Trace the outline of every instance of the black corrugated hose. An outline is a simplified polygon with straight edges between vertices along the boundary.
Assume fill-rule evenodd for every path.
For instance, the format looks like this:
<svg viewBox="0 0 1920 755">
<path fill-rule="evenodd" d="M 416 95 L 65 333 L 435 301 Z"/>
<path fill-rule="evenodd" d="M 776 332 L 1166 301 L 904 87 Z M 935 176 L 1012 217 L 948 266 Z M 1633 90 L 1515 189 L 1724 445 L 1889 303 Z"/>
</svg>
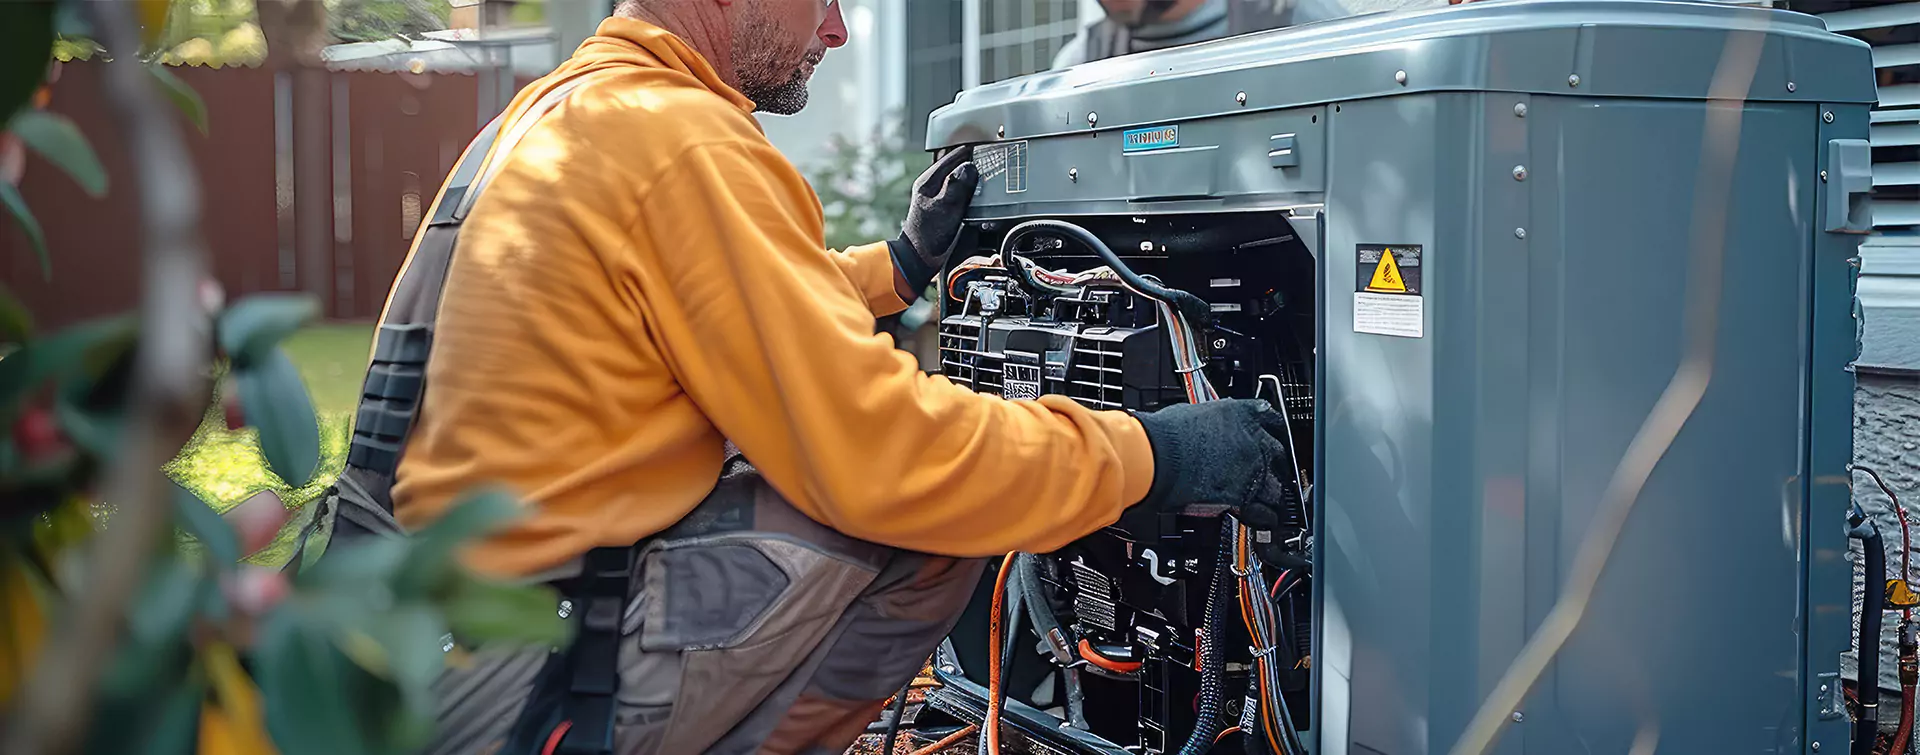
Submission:
<svg viewBox="0 0 1920 755">
<path fill-rule="evenodd" d="M 883 740 L 882 754 L 889 755 L 894 754 L 898 736 L 902 723 L 907 696 L 912 688 L 914 680 L 910 678 L 906 684 L 898 690 L 892 710 L 892 716 L 888 723 Z"/>
<path fill-rule="evenodd" d="M 1180 751 L 1181 755 L 1201 755 L 1211 749 L 1224 727 L 1220 719 L 1223 696 L 1224 657 L 1220 647 L 1224 633 L 1221 611 L 1226 598 L 1227 573 L 1232 562 L 1233 520 L 1223 518 L 1221 544 L 1204 614 L 1205 640 L 1198 649 L 1201 661 L 1201 685 L 1199 711 L 1192 734 Z"/>
<path fill-rule="evenodd" d="M 1861 540 L 1865 559 L 1863 603 L 1856 649 L 1858 665 L 1857 697 L 1861 713 L 1855 721 L 1851 751 L 1852 755 L 1871 755 L 1878 733 L 1879 653 L 1884 604 L 1884 593 L 1880 586 L 1886 578 L 1885 556 L 1881 536 L 1876 526 L 1856 502 L 1849 513 L 1849 538 Z"/>
</svg>

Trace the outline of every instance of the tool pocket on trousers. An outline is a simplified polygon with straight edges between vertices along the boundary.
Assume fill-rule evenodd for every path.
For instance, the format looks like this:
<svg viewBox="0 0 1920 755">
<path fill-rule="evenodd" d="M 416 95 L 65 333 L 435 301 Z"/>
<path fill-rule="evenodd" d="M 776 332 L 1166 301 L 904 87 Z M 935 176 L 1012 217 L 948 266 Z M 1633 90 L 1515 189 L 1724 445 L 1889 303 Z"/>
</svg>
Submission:
<svg viewBox="0 0 1920 755">
<path fill-rule="evenodd" d="M 646 565 L 641 648 L 651 652 L 729 648 L 741 642 L 789 590 L 793 578 L 749 537 L 725 537 L 703 542 L 670 543 L 649 555 Z"/>
<path fill-rule="evenodd" d="M 646 555 L 635 651 L 622 662 L 623 739 L 639 743 L 631 752 L 708 752 L 722 736 L 753 736 L 734 727 L 772 726 L 772 721 L 745 720 L 823 645 L 841 617 L 876 576 L 876 570 L 796 538 L 762 533 L 739 533 L 663 542 Z"/>
</svg>

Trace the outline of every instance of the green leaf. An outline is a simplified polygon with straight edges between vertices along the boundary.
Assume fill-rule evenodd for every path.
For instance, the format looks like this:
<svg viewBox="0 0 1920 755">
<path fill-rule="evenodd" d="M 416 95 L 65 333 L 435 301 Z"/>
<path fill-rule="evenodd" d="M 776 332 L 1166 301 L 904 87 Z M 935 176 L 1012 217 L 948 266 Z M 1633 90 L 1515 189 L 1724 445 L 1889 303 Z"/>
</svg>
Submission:
<svg viewBox="0 0 1920 755">
<path fill-rule="evenodd" d="M 558 616 L 559 594 L 550 588 L 511 585 L 462 577 L 446 601 L 444 609 L 448 623 L 454 634 L 463 644 L 476 645 L 492 642 L 562 645 L 571 637 L 571 624 Z"/>
<path fill-rule="evenodd" d="M 160 85 L 162 90 L 178 109 L 182 111 L 203 135 L 208 134 L 208 116 L 206 107 L 200 95 L 189 85 L 178 77 L 164 65 L 156 63 L 149 65 L 149 70 Z"/>
<path fill-rule="evenodd" d="M 237 564 L 241 557 L 237 533 L 218 513 L 195 494 L 174 482 L 173 487 L 173 501 L 182 527 L 206 548 L 212 564 L 219 570 L 229 570 Z"/>
<path fill-rule="evenodd" d="M 260 447 L 273 472 L 291 487 L 300 488 L 310 483 L 319 462 L 319 429 L 312 402 L 296 366 L 280 348 L 274 347 L 244 368 L 236 367 L 233 374 L 243 410 L 250 424 L 258 428 Z"/>
<path fill-rule="evenodd" d="M 206 684 L 197 678 L 163 693 L 164 701 L 156 712 L 146 735 L 137 740 L 139 747 L 131 752 L 167 755 L 192 751 L 197 740 L 203 704 L 207 694 Z"/>
<path fill-rule="evenodd" d="M 51 265 L 43 231 L 16 186 L 8 182 L 0 181 L 0 204 L 4 206 L 26 237 L 36 254 L 42 270 L 43 278 L 51 279 Z"/>
<path fill-rule="evenodd" d="M 90 196 L 96 198 L 104 197 L 108 188 L 108 177 L 105 169 L 85 136 L 74 122 L 63 115 L 39 110 L 24 110 L 17 114 L 9 125 L 9 130 L 20 139 L 24 146 L 40 154 L 51 163 L 66 173 Z"/>
<path fill-rule="evenodd" d="M 32 315 L 4 284 L 0 284 L 0 342 L 23 343 L 31 337 L 33 330 Z"/>
<path fill-rule="evenodd" d="M 134 694 L 103 702 L 95 714 L 96 725 L 87 729 L 84 752 L 90 755 L 177 755 L 194 752 L 199 729 L 202 704 L 208 692 L 204 680 L 198 676 L 182 674 Z"/>
<path fill-rule="evenodd" d="M 477 537 L 489 533 L 519 515 L 519 504 L 513 496 L 499 489 L 484 489 L 461 496 L 444 515 L 412 538 L 413 547 L 396 581 L 394 592 L 403 599 L 436 593 L 457 571 L 457 554 L 459 549 Z"/>
<path fill-rule="evenodd" d="M 42 84 L 49 68 L 53 41 L 55 2 L 0 2 L 0 124 L 29 101 Z"/>
<path fill-rule="evenodd" d="M 335 553 L 302 569 L 295 580 L 298 585 L 327 593 L 337 590 L 352 595 L 361 595 L 363 600 L 370 585 L 386 585 L 408 557 L 412 540 L 396 537 L 373 537 L 342 543 L 329 543 L 329 549 Z"/>
<path fill-rule="evenodd" d="M 87 374 L 87 370 L 108 367 L 136 344 L 138 333 L 138 319 L 130 314 L 89 321 L 68 327 L 29 344 L 0 360 L 0 407 L 16 407 L 25 400 L 27 394 L 38 389 L 48 381 Z"/>
<path fill-rule="evenodd" d="M 196 609 L 200 607 L 199 595 L 202 585 L 200 576 L 189 562 L 180 558 L 171 558 L 160 565 L 136 598 L 128 616 L 131 638 L 143 646 L 159 646 L 182 638 Z"/>
<path fill-rule="evenodd" d="M 244 298 L 221 313 L 216 327 L 219 344 L 233 362 L 236 370 L 244 369 L 254 362 L 267 357 L 283 341 L 315 318 L 318 313 L 317 299 L 306 294 L 260 294 Z"/>
<path fill-rule="evenodd" d="M 268 730 L 285 755 L 329 755 L 360 751 L 354 732 L 360 729 L 353 712 L 354 699 L 348 693 L 348 675 L 352 665 L 332 641 L 324 625 L 312 620 L 308 612 L 289 607 L 273 612 L 261 627 L 252 659 Z"/>
<path fill-rule="evenodd" d="M 399 688 L 408 706 L 419 714 L 434 715 L 433 685 L 445 667 L 445 657 L 440 640 L 447 630 L 445 621 L 428 604 L 414 603 L 401 606 L 377 618 L 369 629 L 384 651 L 387 662 L 387 675 Z"/>
<path fill-rule="evenodd" d="M 57 2 L 54 24 L 55 34 L 62 37 L 90 37 L 93 33 L 91 22 L 84 10 L 82 3 L 70 2 Z"/>
<path fill-rule="evenodd" d="M 125 422 L 123 413 L 116 407 L 111 411 L 93 412 L 81 407 L 77 402 L 84 397 L 89 381 L 75 380 L 68 390 L 63 390 L 55 406 L 55 414 L 63 431 L 76 446 L 97 457 L 110 458 L 117 452 Z"/>
</svg>

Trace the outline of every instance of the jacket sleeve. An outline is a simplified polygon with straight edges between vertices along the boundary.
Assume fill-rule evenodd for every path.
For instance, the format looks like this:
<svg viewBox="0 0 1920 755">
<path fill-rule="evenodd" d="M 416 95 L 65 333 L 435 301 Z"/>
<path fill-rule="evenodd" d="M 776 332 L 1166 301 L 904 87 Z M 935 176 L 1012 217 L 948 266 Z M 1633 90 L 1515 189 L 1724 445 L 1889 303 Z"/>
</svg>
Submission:
<svg viewBox="0 0 1920 755">
<path fill-rule="evenodd" d="M 867 297 L 820 242 L 823 221 L 804 181 L 771 146 L 732 142 L 690 148 L 644 198 L 634 237 L 641 270 L 658 270 L 658 282 L 642 284 L 648 328 L 687 394 L 724 436 L 733 441 L 778 491 L 804 513 L 853 537 L 920 552 L 965 557 L 1021 551 L 1048 552 L 1115 521 L 1125 508 L 1145 497 L 1153 477 L 1151 450 L 1139 422 L 1123 412 L 1094 412 L 1060 396 L 1017 402 L 980 394 L 923 372 L 884 335 L 876 335 Z"/>
<path fill-rule="evenodd" d="M 832 252 L 830 256 L 860 293 L 874 317 L 884 317 L 904 310 L 909 306 L 900 296 L 895 284 L 896 270 L 888 245 L 883 241 Z"/>
</svg>

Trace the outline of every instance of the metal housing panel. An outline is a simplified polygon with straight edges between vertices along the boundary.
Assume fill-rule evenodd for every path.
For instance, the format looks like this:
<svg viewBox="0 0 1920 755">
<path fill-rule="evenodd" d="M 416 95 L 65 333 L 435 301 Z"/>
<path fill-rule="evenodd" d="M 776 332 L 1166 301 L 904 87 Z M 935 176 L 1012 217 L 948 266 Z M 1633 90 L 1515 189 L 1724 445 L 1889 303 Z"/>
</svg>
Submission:
<svg viewBox="0 0 1920 755">
<path fill-rule="evenodd" d="M 1554 600 L 1613 468 L 1680 362 L 1680 312 L 1701 287 L 1687 275 L 1704 109 L 1696 103 L 1532 97 L 1525 120 L 1514 117 L 1510 95 L 1430 95 L 1347 103 L 1331 115 L 1326 289 L 1323 586 L 1328 612 L 1338 611 L 1351 655 L 1321 657 L 1323 673 L 1343 679 L 1349 738 L 1355 752 L 1444 753 Z M 1803 373 L 1780 366 L 1805 363 L 1804 309 L 1780 304 L 1804 300 L 1815 187 L 1816 107 L 1755 104 L 1746 109 L 1730 209 L 1717 368 L 1702 404 L 1647 486 L 1585 620 L 1502 743 L 1504 752 L 1625 751 L 1646 716 L 1660 726 L 1663 750 L 1782 752 L 1796 739 L 1801 705 L 1797 596 L 1784 590 L 1748 594 L 1730 607 L 1725 579 L 1785 585 L 1799 581 L 1799 496 L 1790 492 L 1802 466 Z M 1429 334 L 1416 340 L 1355 333 L 1349 291 L 1356 243 L 1426 244 Z M 1723 625 L 1736 615 L 1740 631 L 1682 630 Z"/>
<path fill-rule="evenodd" d="M 1001 82 L 966 91 L 931 116 L 926 147 L 1134 128 L 1159 123 L 1430 91 L 1498 91 L 1589 96 L 1704 98 L 1711 83 L 1716 53 L 1735 30 L 1758 30 L 1769 34 L 1750 97 L 1757 100 L 1872 103 L 1871 56 L 1866 44 L 1826 32 L 1817 18 L 1797 13 L 1716 3 L 1650 2 L 1646 0 L 1494 0 L 1440 8 L 1347 18 L 1100 61 Z"/>
<path fill-rule="evenodd" d="M 1854 636 L 1852 592 L 1855 568 L 1846 557 L 1852 545 L 1845 535 L 1844 516 L 1852 500 L 1848 466 L 1854 457 L 1854 419 L 1855 379 L 1848 367 L 1859 354 L 1859 324 L 1856 320 L 1855 297 L 1860 234 L 1817 231 L 1812 233 L 1813 253 L 1809 259 L 1811 295 L 1805 306 L 1810 335 L 1805 421 L 1808 431 L 1805 468 L 1798 483 L 1803 497 L 1803 573 L 1801 585 L 1804 631 L 1805 742 L 1832 753 L 1851 740 L 1849 719 L 1840 708 L 1839 677 Z M 1865 138 L 1870 122 L 1868 107 L 1853 105 L 1822 106 L 1819 141 Z M 1847 210 L 1821 201 L 1816 229 L 1829 225 L 1826 216 Z M 1831 171 L 1828 152 L 1822 149 L 1820 169 Z"/>
</svg>

